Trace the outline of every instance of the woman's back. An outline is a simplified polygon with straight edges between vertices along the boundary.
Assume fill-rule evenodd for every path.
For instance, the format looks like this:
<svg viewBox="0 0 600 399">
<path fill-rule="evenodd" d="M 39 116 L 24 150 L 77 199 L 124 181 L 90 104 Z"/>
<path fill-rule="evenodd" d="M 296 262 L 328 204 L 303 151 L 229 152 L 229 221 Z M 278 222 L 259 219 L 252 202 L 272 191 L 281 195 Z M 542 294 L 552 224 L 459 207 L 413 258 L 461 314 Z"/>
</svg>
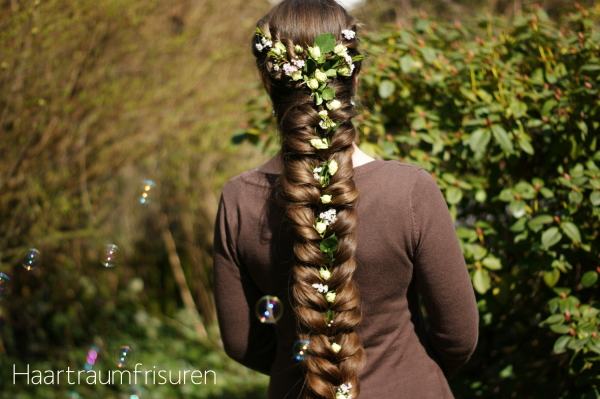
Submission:
<svg viewBox="0 0 600 399">
<path fill-rule="evenodd" d="M 353 277 L 361 296 L 362 319 L 356 330 L 366 352 L 366 364 L 359 374 L 362 398 L 452 398 L 445 376 L 450 376 L 469 358 L 477 341 L 478 315 L 473 291 L 447 206 L 433 178 L 421 168 L 393 161 L 374 161 L 355 168 L 353 180 L 358 189 L 356 237 L 358 243 L 355 254 L 357 266 Z M 276 182 L 284 167 L 278 155 L 260 168 L 246 172 L 228 182 L 223 191 L 215 238 L 215 289 L 223 340 L 228 354 L 241 363 L 271 376 L 269 398 L 299 398 L 304 384 L 304 370 L 292 354 L 292 346 L 298 338 L 298 322 L 292 296 L 295 232 L 284 218 L 285 211 L 274 198 Z M 283 303 L 284 315 L 275 325 L 263 325 L 254 314 L 255 303 L 264 295 L 278 296 Z M 419 303 L 419 291 L 423 297 L 429 316 L 429 333 L 425 329 Z"/>
</svg>

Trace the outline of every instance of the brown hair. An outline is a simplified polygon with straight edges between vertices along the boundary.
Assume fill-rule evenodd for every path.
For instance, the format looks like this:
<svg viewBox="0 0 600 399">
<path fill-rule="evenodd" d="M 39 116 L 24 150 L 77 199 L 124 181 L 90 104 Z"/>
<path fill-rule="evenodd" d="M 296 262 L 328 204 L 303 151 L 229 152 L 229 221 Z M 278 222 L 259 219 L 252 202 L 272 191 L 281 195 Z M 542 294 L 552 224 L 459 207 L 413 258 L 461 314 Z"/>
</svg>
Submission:
<svg viewBox="0 0 600 399">
<path fill-rule="evenodd" d="M 360 61 L 355 62 L 354 75 L 346 77 L 338 75 L 327 80 L 327 86 L 335 89 L 335 98 L 342 103 L 342 108 L 328 112 L 330 117 L 338 126 L 331 139 L 329 148 L 317 150 L 308 141 L 320 138 L 317 131 L 320 120 L 319 111 L 325 109 L 324 104 L 317 106 L 309 88 L 300 81 L 294 81 L 273 65 L 267 50 L 259 52 L 261 36 L 255 35 L 252 46 L 262 81 L 272 101 L 281 135 L 284 169 L 277 187 L 277 197 L 286 210 L 286 215 L 297 234 L 294 246 L 295 262 L 293 270 L 294 283 L 292 291 L 298 323 L 298 338 L 310 341 L 309 356 L 304 362 L 307 386 L 306 398 L 336 398 L 336 388 L 343 384 L 352 383 L 351 395 L 353 399 L 359 396 L 358 372 L 366 360 L 361 341 L 354 331 L 361 319 L 360 303 L 358 290 L 352 279 L 356 266 L 355 258 L 356 242 L 355 229 L 357 221 L 355 208 L 358 192 L 353 180 L 352 152 L 356 131 L 351 119 L 356 115 L 353 109 L 354 79 L 360 68 Z M 342 30 L 356 30 L 356 21 L 335 0 L 283 0 L 256 24 L 273 43 L 280 41 L 286 46 L 288 54 L 295 54 L 294 45 L 302 46 L 306 57 L 307 46 L 312 46 L 316 36 L 333 32 L 337 43 L 343 43 L 352 57 L 358 55 L 358 40 L 344 38 Z M 325 282 L 336 294 L 336 300 L 331 304 L 312 285 L 324 282 L 319 273 L 319 268 L 328 265 L 327 257 L 320 250 L 321 238 L 313 226 L 318 215 L 330 207 L 337 209 L 337 220 L 327 228 L 327 236 L 334 232 L 339 242 L 331 269 L 331 277 Z M 339 168 L 325 189 L 313 176 L 312 169 L 335 158 Z M 328 325 L 325 320 L 325 311 L 335 311 L 333 324 Z M 324 205 L 320 200 L 322 195 L 332 195 L 332 203 Z M 342 346 L 337 354 L 331 347 L 332 342 Z"/>
</svg>

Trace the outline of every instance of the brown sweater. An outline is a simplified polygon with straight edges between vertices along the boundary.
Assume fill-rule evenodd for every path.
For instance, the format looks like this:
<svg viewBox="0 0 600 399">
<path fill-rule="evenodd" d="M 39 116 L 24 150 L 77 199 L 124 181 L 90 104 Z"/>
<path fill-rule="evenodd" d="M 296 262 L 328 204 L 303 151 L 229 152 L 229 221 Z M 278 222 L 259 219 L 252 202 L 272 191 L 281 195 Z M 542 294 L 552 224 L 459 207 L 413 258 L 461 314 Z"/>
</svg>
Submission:
<svg viewBox="0 0 600 399">
<path fill-rule="evenodd" d="M 447 381 L 469 358 L 476 346 L 478 334 L 478 313 L 473 290 L 448 209 L 440 190 L 432 177 L 421 168 L 393 161 L 376 160 L 355 168 L 354 180 L 359 190 L 356 258 L 358 265 L 354 277 L 360 291 L 363 319 L 357 330 L 366 351 L 366 365 L 359 374 L 362 399 L 453 399 Z M 232 179 L 224 186 L 216 224 L 214 247 L 215 296 L 223 343 L 229 356 L 251 369 L 270 375 L 269 399 L 298 399 L 303 385 L 301 366 L 292 356 L 292 346 L 296 339 L 294 314 L 289 296 L 290 272 L 293 259 L 291 233 L 283 218 L 284 212 L 272 199 L 272 188 L 282 168 L 280 157 L 276 156 L 258 169 L 247 171 Z M 276 325 L 261 324 L 253 311 L 260 296 L 276 295 L 283 301 L 284 315 Z M 428 328 L 424 323 L 419 304 L 419 293 L 423 298 L 429 317 Z"/>
</svg>

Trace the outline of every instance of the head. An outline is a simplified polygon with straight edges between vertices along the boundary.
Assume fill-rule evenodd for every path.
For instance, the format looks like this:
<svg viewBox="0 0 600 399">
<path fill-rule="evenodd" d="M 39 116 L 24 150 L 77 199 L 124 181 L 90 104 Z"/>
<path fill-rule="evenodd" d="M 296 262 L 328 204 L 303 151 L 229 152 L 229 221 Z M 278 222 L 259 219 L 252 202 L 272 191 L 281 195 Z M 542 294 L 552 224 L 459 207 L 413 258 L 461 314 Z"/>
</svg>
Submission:
<svg viewBox="0 0 600 399">
<path fill-rule="evenodd" d="M 357 190 L 353 180 L 352 152 L 356 131 L 351 119 L 356 116 L 352 99 L 361 65 L 356 35 L 356 21 L 335 0 L 283 0 L 257 23 L 257 33 L 253 36 L 252 47 L 261 79 L 272 100 L 281 136 L 284 168 L 277 187 L 277 198 L 285 209 L 288 221 L 297 233 L 294 246 L 295 264 L 292 272 L 294 280 L 291 290 L 295 305 L 294 309 L 298 320 L 298 339 L 310 341 L 307 360 L 303 361 L 307 385 L 304 398 L 320 398 L 359 397 L 358 372 L 364 362 L 364 351 L 359 338 L 354 331 L 361 319 L 358 290 L 352 279 L 356 265 L 355 259 L 356 241 L 355 235 Z"/>
</svg>

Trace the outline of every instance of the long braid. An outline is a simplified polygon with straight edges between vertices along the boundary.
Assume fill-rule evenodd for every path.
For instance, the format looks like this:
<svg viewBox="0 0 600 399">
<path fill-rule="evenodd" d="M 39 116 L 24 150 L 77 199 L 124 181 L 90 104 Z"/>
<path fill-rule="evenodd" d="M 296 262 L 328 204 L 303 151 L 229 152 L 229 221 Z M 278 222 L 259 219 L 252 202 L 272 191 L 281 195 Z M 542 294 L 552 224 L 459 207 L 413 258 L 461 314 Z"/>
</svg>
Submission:
<svg viewBox="0 0 600 399">
<path fill-rule="evenodd" d="M 271 40 L 266 46 L 279 42 L 285 46 L 286 53 L 301 57 L 306 57 L 306 44 L 311 44 L 319 34 L 333 33 L 337 43 L 343 42 L 351 56 L 358 55 L 356 39 L 343 38 L 341 30 L 356 30 L 355 21 L 334 0 L 285 0 L 277 6 L 257 24 L 262 34 L 255 36 L 253 47 L 262 80 L 272 100 L 281 134 L 284 169 L 279 181 L 278 198 L 286 210 L 286 216 L 296 232 L 294 247 L 295 263 L 293 269 L 293 296 L 298 323 L 298 339 L 310 341 L 309 356 L 304 362 L 308 389 L 305 397 L 334 399 L 339 392 L 344 392 L 348 397 L 357 398 L 360 392 L 358 374 L 365 360 L 364 350 L 360 339 L 354 330 L 361 320 L 359 292 L 352 278 L 356 268 L 355 253 L 357 245 L 355 231 L 357 220 L 355 208 L 358 192 L 353 180 L 352 147 L 356 132 L 351 120 L 357 114 L 353 111 L 352 98 L 354 88 L 353 75 L 328 77 L 325 87 L 334 89 L 338 107 L 328 110 L 325 103 L 316 104 L 314 92 L 306 84 L 289 78 L 263 47 L 266 38 Z M 325 230 L 318 231 L 315 224 L 327 212 L 336 216 L 329 219 Z M 324 169 L 321 175 L 334 168 L 333 163 L 338 167 L 334 174 L 327 174 L 327 184 L 317 179 L 317 170 Z M 336 129 L 321 126 L 324 109 Z M 310 140 L 321 140 L 329 132 L 326 149 L 312 144 Z M 329 254 L 321 246 L 326 242 L 336 241 L 337 248 Z M 360 70 L 360 61 L 355 61 L 353 69 Z M 297 45 L 303 46 L 302 53 L 298 53 Z"/>
</svg>

